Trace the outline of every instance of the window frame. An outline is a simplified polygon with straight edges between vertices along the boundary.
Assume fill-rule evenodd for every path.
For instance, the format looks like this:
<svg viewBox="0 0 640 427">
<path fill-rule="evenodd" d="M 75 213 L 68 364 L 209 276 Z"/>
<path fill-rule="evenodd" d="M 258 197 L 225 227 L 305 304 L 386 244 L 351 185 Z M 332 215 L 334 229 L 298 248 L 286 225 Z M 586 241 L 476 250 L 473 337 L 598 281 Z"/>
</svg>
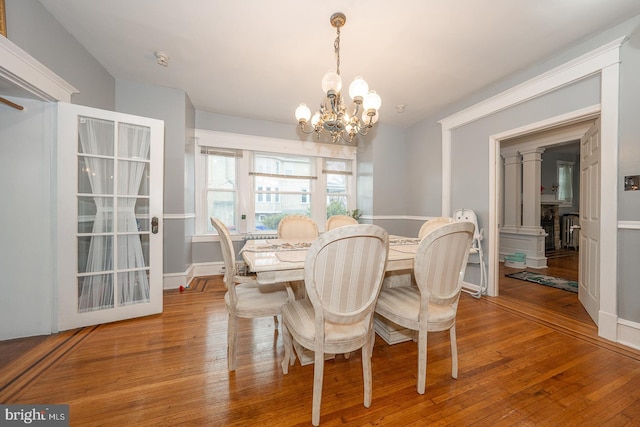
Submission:
<svg viewBox="0 0 640 427">
<path fill-rule="evenodd" d="M 558 187 L 556 190 L 556 200 L 560 202 L 560 207 L 569 207 L 573 206 L 573 202 L 575 198 L 575 194 L 573 194 L 573 190 L 575 179 L 574 180 L 575 168 L 575 161 L 557 160 L 556 165 L 556 176 Z M 571 168 L 571 173 L 568 175 L 571 180 L 572 194 L 572 199 L 560 198 L 560 177 L 562 173 L 561 170 L 568 166 Z"/>
<path fill-rule="evenodd" d="M 307 157 L 315 161 L 314 169 L 317 179 L 312 179 L 308 202 L 312 205 L 311 217 L 316 221 L 320 230 L 324 230 L 326 222 L 327 198 L 327 184 L 326 175 L 323 171 L 325 159 L 335 159 L 351 161 L 351 173 L 347 179 L 347 210 L 356 209 L 357 182 L 356 165 L 357 146 L 333 144 L 262 137 L 249 135 L 229 133 L 207 130 L 195 129 L 195 210 L 196 236 L 216 235 L 215 232 L 209 232 L 206 224 L 210 220 L 207 216 L 206 194 L 207 186 L 205 181 L 206 173 L 206 155 L 201 153 L 201 147 L 242 150 L 242 156 L 237 158 L 237 207 L 236 218 L 238 218 L 237 234 L 273 234 L 273 231 L 255 231 L 255 206 L 256 194 L 251 173 L 253 166 L 254 153 L 263 153 L 286 154 Z"/>
</svg>

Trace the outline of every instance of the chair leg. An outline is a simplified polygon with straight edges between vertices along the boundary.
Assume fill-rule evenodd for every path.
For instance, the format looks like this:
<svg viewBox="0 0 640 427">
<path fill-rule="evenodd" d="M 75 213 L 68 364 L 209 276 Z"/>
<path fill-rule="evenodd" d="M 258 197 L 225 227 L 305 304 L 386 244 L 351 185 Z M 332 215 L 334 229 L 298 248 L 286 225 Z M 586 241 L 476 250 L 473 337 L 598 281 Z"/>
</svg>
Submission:
<svg viewBox="0 0 640 427">
<path fill-rule="evenodd" d="M 418 335 L 418 368 L 417 391 L 420 394 L 424 394 L 426 386 L 427 356 L 427 332 L 426 328 L 419 330 Z"/>
<path fill-rule="evenodd" d="M 320 422 L 320 413 L 322 393 L 323 381 L 324 359 L 324 354 L 316 349 L 315 353 L 314 372 L 313 400 L 312 413 L 312 423 L 314 426 L 318 426 Z"/>
<path fill-rule="evenodd" d="M 227 336 L 228 350 L 227 358 L 228 356 L 228 370 L 233 372 L 236 368 L 237 339 L 237 326 L 238 320 L 234 313 L 229 313 L 228 318 L 228 332 Z"/>
<path fill-rule="evenodd" d="M 372 397 L 372 383 L 371 360 L 371 354 L 369 351 L 369 346 L 367 342 L 362 348 L 362 359 L 363 371 L 364 393 L 364 405 L 366 408 L 370 408 Z"/>
<path fill-rule="evenodd" d="M 451 352 L 452 370 L 452 378 L 457 379 L 458 373 L 458 358 L 457 351 L 456 332 L 455 323 L 450 329 Z"/>
<path fill-rule="evenodd" d="M 283 361 L 281 367 L 282 365 L 283 374 L 288 374 L 288 370 L 289 366 L 294 364 L 295 360 L 295 354 L 293 350 L 292 341 L 292 337 L 283 319 L 282 328 L 283 340 L 283 344 L 285 352 Z"/>
<path fill-rule="evenodd" d="M 274 328 L 277 329 L 279 324 L 279 321 L 277 315 L 272 316 L 274 317 Z"/>
</svg>

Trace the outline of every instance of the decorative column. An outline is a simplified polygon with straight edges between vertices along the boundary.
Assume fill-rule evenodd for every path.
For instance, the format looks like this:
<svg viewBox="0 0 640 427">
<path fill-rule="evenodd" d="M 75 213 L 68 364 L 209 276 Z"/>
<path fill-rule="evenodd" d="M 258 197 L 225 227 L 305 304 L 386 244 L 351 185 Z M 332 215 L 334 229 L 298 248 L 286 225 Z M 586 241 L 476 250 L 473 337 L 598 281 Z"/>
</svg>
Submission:
<svg viewBox="0 0 640 427">
<path fill-rule="evenodd" d="M 540 208 L 541 194 L 540 185 L 541 187 L 541 154 L 546 150 L 543 148 L 534 148 L 521 151 L 523 160 L 522 165 L 523 174 L 522 175 L 523 190 L 522 203 L 522 213 L 523 211 L 522 224 L 523 228 L 534 229 L 541 229 L 540 224 L 541 212 Z"/>
<path fill-rule="evenodd" d="M 517 150 L 503 150 L 501 154 L 504 156 L 504 211 L 503 228 L 514 230 L 518 228 L 522 223 L 522 169 L 521 156 Z"/>
</svg>

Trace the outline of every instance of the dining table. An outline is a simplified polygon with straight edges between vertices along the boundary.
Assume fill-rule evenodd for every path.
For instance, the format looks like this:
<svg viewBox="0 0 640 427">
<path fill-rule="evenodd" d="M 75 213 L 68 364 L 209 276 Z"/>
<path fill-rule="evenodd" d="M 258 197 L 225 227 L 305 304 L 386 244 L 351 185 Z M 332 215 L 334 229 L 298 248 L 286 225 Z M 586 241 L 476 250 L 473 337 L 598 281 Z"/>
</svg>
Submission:
<svg viewBox="0 0 640 427">
<path fill-rule="evenodd" d="M 259 284 L 269 284 L 304 280 L 304 264 L 308 250 L 314 239 L 275 239 L 260 239 L 246 240 L 241 253 L 249 271 L 255 273 Z M 389 235 L 389 250 L 386 268 L 386 272 L 409 270 L 413 269 L 413 261 L 420 241 L 418 238 Z"/>
<path fill-rule="evenodd" d="M 307 252 L 315 239 L 289 239 L 267 238 L 246 240 L 240 252 L 247 266 L 248 271 L 255 274 L 258 284 L 266 285 L 276 283 L 304 281 L 304 266 Z M 414 260 L 420 239 L 412 237 L 389 235 L 389 248 L 383 287 L 390 286 L 406 285 L 411 282 Z M 374 320 L 374 326 L 379 336 L 389 344 L 395 344 L 413 339 L 412 331 L 400 327 L 376 316 Z"/>
</svg>

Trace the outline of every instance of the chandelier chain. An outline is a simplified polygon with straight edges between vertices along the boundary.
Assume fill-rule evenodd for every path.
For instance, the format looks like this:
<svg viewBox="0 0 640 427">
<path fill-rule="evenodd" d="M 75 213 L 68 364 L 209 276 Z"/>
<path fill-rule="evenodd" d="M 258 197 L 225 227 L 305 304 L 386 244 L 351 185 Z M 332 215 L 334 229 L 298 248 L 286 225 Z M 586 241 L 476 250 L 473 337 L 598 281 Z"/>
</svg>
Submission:
<svg viewBox="0 0 640 427">
<path fill-rule="evenodd" d="M 338 25 L 337 30 L 337 36 L 334 43 L 334 50 L 336 54 L 337 61 L 336 66 L 336 72 L 339 76 L 340 74 L 340 28 Z"/>
</svg>

